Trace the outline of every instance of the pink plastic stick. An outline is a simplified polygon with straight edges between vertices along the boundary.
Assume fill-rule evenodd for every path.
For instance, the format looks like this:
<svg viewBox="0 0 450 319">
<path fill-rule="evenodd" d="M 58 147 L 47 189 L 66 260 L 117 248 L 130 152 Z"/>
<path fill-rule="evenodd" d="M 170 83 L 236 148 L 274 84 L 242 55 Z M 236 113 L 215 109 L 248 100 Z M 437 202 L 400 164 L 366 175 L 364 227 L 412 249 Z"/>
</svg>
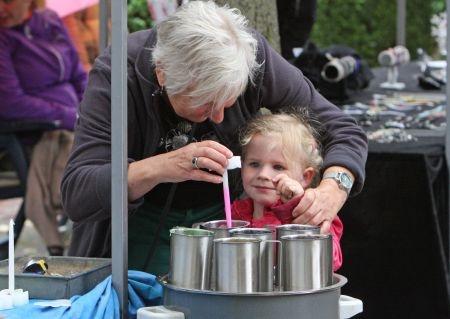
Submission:
<svg viewBox="0 0 450 319">
<path fill-rule="evenodd" d="M 225 212 L 227 224 L 227 228 L 231 228 L 232 227 L 231 210 L 230 195 L 229 191 L 228 176 L 227 170 L 226 169 L 223 175 L 223 191 L 225 208 Z"/>
</svg>

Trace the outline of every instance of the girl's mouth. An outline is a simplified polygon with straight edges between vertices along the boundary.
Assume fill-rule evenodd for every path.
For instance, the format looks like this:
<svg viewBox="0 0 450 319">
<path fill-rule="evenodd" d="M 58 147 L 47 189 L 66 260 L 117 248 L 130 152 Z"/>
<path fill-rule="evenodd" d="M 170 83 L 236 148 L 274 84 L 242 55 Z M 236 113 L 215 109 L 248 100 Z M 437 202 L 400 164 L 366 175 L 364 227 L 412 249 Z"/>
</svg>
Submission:
<svg viewBox="0 0 450 319">
<path fill-rule="evenodd" d="M 256 189 L 260 191 L 274 191 L 275 189 L 274 187 L 262 186 L 255 186 Z"/>
</svg>

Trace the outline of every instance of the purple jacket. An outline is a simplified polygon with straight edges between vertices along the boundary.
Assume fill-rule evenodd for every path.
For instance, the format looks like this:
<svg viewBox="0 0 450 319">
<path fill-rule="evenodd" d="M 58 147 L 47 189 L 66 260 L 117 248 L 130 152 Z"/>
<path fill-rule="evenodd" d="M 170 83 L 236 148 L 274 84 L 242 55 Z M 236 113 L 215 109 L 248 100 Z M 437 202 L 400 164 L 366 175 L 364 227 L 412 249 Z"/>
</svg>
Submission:
<svg viewBox="0 0 450 319">
<path fill-rule="evenodd" d="M 34 12 L 31 18 L 23 24 L 13 28 L 0 28 L 0 120 L 57 120 L 61 121 L 61 128 L 73 130 L 76 118 L 77 108 L 85 88 L 87 76 L 79 61 L 78 55 L 60 19 L 52 10 L 39 10 Z"/>
</svg>

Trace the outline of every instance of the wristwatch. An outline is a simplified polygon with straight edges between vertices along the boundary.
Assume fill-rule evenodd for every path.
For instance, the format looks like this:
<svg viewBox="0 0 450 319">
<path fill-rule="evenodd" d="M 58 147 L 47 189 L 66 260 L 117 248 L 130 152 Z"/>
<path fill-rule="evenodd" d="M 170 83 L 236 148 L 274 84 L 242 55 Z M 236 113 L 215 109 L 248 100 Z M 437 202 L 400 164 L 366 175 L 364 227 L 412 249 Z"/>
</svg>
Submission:
<svg viewBox="0 0 450 319">
<path fill-rule="evenodd" d="M 338 184 L 339 188 L 345 191 L 349 194 L 353 185 L 353 181 L 349 174 L 345 172 L 329 172 L 331 173 L 326 173 L 324 174 L 322 179 L 334 179 Z"/>
</svg>

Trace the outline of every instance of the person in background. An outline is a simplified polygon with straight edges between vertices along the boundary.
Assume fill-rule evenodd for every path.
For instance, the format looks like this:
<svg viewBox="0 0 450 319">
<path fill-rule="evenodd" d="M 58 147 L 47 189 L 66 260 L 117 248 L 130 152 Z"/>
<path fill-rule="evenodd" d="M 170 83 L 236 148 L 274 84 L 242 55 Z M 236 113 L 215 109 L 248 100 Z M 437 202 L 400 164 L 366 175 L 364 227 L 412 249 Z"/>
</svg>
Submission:
<svg viewBox="0 0 450 319">
<path fill-rule="evenodd" d="M 128 94 L 128 168 L 127 173 L 129 222 L 128 227 L 128 244 L 129 268 L 143 270 L 156 274 L 167 274 L 170 254 L 169 229 L 174 226 L 190 226 L 195 223 L 224 218 L 222 176 L 230 158 L 240 152 L 238 131 L 264 107 L 273 112 L 279 111 L 283 105 L 294 105 L 309 109 L 325 127 L 322 142 L 324 147 L 322 173 L 324 177 L 347 176 L 347 184 L 336 178 L 323 178 L 317 186 L 305 190 L 302 200 L 294 210 L 296 223 L 321 225 L 323 232 L 328 232 L 332 221 L 346 200 L 351 188 L 353 195 L 362 189 L 367 151 L 366 135 L 353 119 L 321 96 L 299 70 L 274 51 L 261 34 L 247 27 L 247 20 L 238 10 L 219 6 L 211 1 L 190 1 L 154 28 L 133 33 L 128 36 L 127 82 Z M 88 85 L 80 106 L 80 116 L 76 126 L 74 147 L 66 167 L 62 183 L 62 196 L 65 210 L 74 223 L 69 255 L 92 257 L 110 257 L 111 251 L 111 49 L 104 51 L 96 60 L 90 72 Z M 230 174 L 232 200 L 239 192 L 239 186 Z"/>
<path fill-rule="evenodd" d="M 62 20 L 76 48 L 81 62 L 87 72 L 91 69 L 92 64 L 94 60 L 98 55 L 99 51 L 99 5 L 95 5 L 87 8 L 64 17 Z"/>
<path fill-rule="evenodd" d="M 315 137 L 316 133 L 307 121 L 307 116 L 300 117 L 293 114 L 270 114 L 257 117 L 249 122 L 241 137 L 242 153 L 242 166 L 241 171 L 243 187 L 248 198 L 234 201 L 232 205 L 232 219 L 249 221 L 252 228 L 263 228 L 269 225 L 293 224 L 296 216 L 292 214 L 295 207 L 299 204 L 306 189 L 314 186 L 318 179 L 322 162 L 319 145 Z M 343 225 L 337 214 L 332 221 L 330 230 L 333 244 L 333 270 L 335 271 L 342 266 L 342 254 L 339 242 L 343 231 Z"/>
<path fill-rule="evenodd" d="M 303 48 L 308 40 L 316 20 L 317 0 L 277 0 L 277 6 L 279 26 L 281 49 L 282 55 L 285 59 L 290 60 L 294 59 L 296 57 L 294 54 L 293 49 L 298 48 Z"/>
<path fill-rule="evenodd" d="M 37 142 L 33 143 L 27 184 L 25 209 L 27 217 L 32 220 L 40 234 L 44 239 L 51 255 L 63 255 L 63 242 L 58 230 L 57 215 L 62 214 L 62 210 L 59 186 L 62 174 L 73 140 L 73 131 L 77 115 L 77 107 L 85 90 L 87 76 L 81 65 L 76 51 L 61 21 L 55 13 L 47 9 L 36 10 L 36 3 L 31 0 L 0 0 L 0 121 L 39 121 L 56 123 L 59 129 L 44 133 L 38 137 L 33 137 Z"/>
</svg>

